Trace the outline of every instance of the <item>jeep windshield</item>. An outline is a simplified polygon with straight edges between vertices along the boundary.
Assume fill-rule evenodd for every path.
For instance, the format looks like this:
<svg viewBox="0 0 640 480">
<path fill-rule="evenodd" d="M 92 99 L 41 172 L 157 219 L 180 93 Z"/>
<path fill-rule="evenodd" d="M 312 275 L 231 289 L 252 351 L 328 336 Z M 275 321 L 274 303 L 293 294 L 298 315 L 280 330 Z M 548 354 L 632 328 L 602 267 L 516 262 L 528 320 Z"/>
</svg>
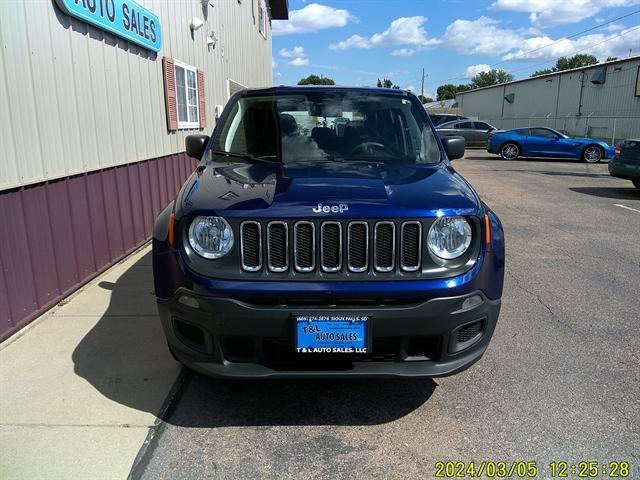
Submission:
<svg viewBox="0 0 640 480">
<path fill-rule="evenodd" d="M 263 94 L 239 96 L 226 115 L 215 139 L 213 150 L 217 161 L 266 161 L 287 163 L 300 162 L 365 162 L 409 164 L 436 163 L 440 161 L 440 152 L 433 132 L 418 101 L 410 96 L 375 91 L 369 92 L 344 90 L 298 92 Z"/>
</svg>

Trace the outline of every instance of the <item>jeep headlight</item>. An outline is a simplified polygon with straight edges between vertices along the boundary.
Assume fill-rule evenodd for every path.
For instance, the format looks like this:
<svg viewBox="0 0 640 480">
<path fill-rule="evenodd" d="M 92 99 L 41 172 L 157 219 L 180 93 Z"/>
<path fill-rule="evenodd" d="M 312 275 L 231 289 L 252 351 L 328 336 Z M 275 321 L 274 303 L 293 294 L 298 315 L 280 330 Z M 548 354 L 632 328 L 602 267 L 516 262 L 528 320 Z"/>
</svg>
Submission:
<svg viewBox="0 0 640 480">
<path fill-rule="evenodd" d="M 217 259 L 222 257 L 229 253 L 233 245 L 234 239 L 233 232 L 227 221 L 223 217 L 209 216 L 198 216 L 192 222 L 189 228 L 188 235 L 189 242 L 193 250 L 199 255 L 205 258 L 212 259 Z"/>
<path fill-rule="evenodd" d="M 472 231 L 469 222 L 463 217 L 456 216 L 454 217 L 440 217 L 433 223 L 429 230 L 427 238 L 427 245 L 430 252 L 437 257 L 448 260 L 457 258 L 464 254 L 470 246 L 472 239 Z"/>
</svg>

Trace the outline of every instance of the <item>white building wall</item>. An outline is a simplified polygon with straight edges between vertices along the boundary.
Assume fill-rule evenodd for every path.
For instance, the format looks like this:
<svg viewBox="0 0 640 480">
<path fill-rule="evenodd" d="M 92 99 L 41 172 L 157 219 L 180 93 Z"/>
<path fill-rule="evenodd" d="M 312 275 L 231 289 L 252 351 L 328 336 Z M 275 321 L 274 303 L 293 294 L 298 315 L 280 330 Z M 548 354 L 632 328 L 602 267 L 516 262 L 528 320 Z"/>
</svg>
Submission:
<svg viewBox="0 0 640 480">
<path fill-rule="evenodd" d="M 574 136 L 587 136 L 613 142 L 620 139 L 640 136 L 640 97 L 634 95 L 640 61 L 640 57 L 606 63 L 607 74 L 605 84 L 597 85 L 590 82 L 593 73 L 604 65 L 599 65 L 552 75 L 548 75 L 458 94 L 456 98 L 462 111 L 466 115 L 479 118 L 504 129 L 532 126 L 546 126 L 563 130 Z M 503 97 L 514 93 L 514 102 L 510 104 Z"/>
<path fill-rule="evenodd" d="M 0 5 L 0 185 L 0 190 L 153 158 L 184 151 L 184 137 L 195 130 L 167 131 L 162 66 L 162 56 L 169 56 L 205 71 L 207 134 L 214 126 L 215 105 L 227 103 L 230 80 L 248 87 L 269 86 L 272 80 L 271 33 L 268 28 L 265 39 L 258 29 L 257 1 L 218 0 L 203 8 L 201 0 L 136 0 L 159 17 L 162 26 L 163 42 L 162 50 L 156 54 L 63 13 L 52 0 L 1 0 Z M 192 34 L 188 24 L 193 16 L 205 19 L 205 25 Z M 211 30 L 218 40 L 215 48 L 207 47 L 206 38 Z"/>
</svg>

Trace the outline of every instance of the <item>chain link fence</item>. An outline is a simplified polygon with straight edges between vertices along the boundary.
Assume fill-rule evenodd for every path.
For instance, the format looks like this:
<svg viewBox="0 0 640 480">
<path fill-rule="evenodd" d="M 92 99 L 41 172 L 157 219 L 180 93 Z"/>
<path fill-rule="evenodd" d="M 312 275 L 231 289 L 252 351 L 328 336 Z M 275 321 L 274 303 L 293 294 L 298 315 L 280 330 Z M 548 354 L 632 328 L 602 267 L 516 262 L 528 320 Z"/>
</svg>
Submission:
<svg viewBox="0 0 640 480">
<path fill-rule="evenodd" d="M 620 115 L 600 115 L 595 113 L 578 116 L 574 113 L 563 115 L 546 115 L 534 114 L 527 117 L 490 118 L 479 113 L 474 114 L 466 113 L 466 116 L 486 122 L 500 129 L 508 129 L 530 127 L 547 127 L 562 131 L 569 136 L 591 138 L 604 141 L 612 145 L 629 138 L 640 138 L 640 114 Z"/>
</svg>

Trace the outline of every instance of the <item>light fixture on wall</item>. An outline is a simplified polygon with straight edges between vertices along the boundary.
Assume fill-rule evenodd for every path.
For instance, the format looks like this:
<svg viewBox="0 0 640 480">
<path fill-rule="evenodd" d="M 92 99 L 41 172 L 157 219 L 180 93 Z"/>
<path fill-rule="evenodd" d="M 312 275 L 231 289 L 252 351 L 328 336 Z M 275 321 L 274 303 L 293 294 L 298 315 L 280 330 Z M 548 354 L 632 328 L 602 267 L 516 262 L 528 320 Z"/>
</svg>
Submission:
<svg viewBox="0 0 640 480">
<path fill-rule="evenodd" d="M 592 74 L 590 81 L 591 83 L 597 85 L 601 85 L 605 83 L 606 79 L 607 67 L 602 67 L 598 69 Z"/>
<path fill-rule="evenodd" d="M 207 42 L 207 46 L 211 48 L 215 49 L 218 40 L 213 31 L 210 31 L 208 35 L 206 40 Z"/>
<path fill-rule="evenodd" d="M 190 22 L 190 30 L 195 31 L 199 29 L 204 25 L 204 21 L 201 19 L 197 17 L 193 17 Z"/>
</svg>

